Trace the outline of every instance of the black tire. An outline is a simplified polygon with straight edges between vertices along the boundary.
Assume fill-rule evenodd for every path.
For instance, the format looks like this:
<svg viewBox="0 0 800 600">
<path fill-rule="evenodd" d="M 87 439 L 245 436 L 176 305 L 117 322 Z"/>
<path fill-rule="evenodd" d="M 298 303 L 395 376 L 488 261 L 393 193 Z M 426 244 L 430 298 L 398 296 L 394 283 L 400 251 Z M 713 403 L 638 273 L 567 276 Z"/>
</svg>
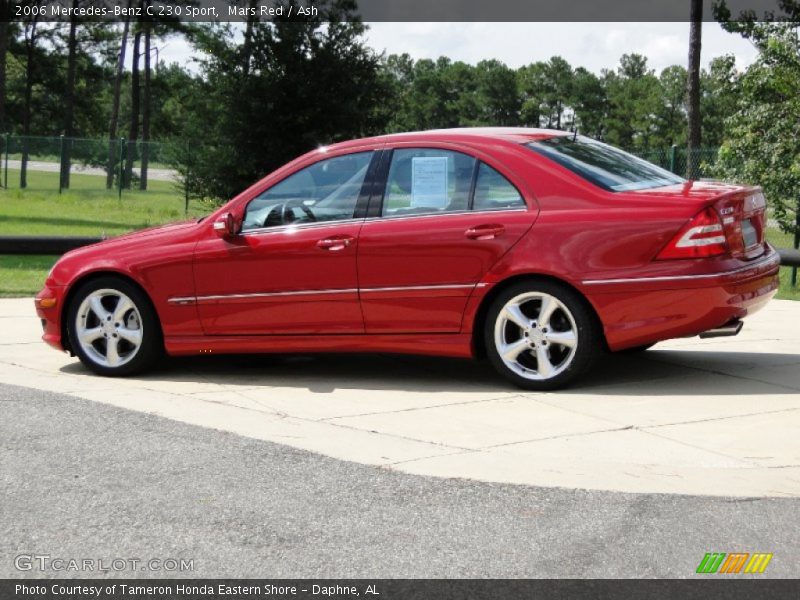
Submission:
<svg viewBox="0 0 800 600">
<path fill-rule="evenodd" d="M 504 377 L 519 387 L 529 390 L 551 390 L 564 387 L 586 372 L 603 349 L 603 338 L 600 325 L 587 303 L 579 294 L 567 286 L 553 281 L 532 279 L 515 284 L 502 291 L 494 300 L 488 310 L 483 329 L 487 355 L 494 368 Z M 526 376 L 508 366 L 499 353 L 495 339 L 495 328 L 500 314 L 508 302 L 526 294 L 546 294 L 558 300 L 569 312 L 574 322 L 576 341 L 573 354 L 568 358 L 570 350 L 566 347 L 553 342 L 544 343 L 545 346 L 550 345 L 547 351 L 551 357 L 554 350 L 565 355 L 558 372 L 548 378 L 536 379 L 529 378 L 536 375 L 534 370 Z M 568 323 L 569 316 L 560 308 L 553 315 L 553 319 L 559 318 L 563 323 Z M 525 350 L 520 354 L 521 360 L 534 360 L 536 350 Z M 507 325 L 497 325 L 502 332 Z M 526 334 L 520 333 L 526 337 L 526 344 L 530 338 Z M 570 322 L 568 327 L 571 332 L 573 327 Z M 536 369 L 540 369 L 536 360 Z M 551 333 L 557 333 L 554 329 Z"/>
<path fill-rule="evenodd" d="M 87 281 L 79 286 L 72 298 L 66 312 L 67 324 L 67 331 L 72 349 L 84 365 L 95 373 L 105 376 L 127 376 L 142 372 L 152 367 L 163 355 L 163 342 L 159 319 L 149 298 L 136 286 L 124 279 L 112 276 L 104 276 Z M 78 332 L 78 311 L 83 303 L 90 295 L 100 290 L 110 290 L 119 292 L 130 299 L 138 312 L 137 323 L 140 319 L 141 340 L 136 351 L 130 351 L 131 358 L 123 358 L 126 362 L 117 366 L 110 366 L 101 364 L 91 356 L 79 341 Z M 104 341 L 97 339 L 101 347 Z"/>
</svg>

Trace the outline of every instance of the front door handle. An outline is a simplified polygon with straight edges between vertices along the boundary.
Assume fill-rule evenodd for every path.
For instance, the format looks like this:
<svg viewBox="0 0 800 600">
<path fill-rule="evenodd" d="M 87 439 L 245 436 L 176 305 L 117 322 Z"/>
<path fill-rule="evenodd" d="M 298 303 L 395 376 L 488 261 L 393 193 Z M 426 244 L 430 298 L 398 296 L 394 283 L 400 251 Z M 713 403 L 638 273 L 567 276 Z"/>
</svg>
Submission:
<svg viewBox="0 0 800 600">
<path fill-rule="evenodd" d="M 477 240 L 487 240 L 497 238 L 505 232 L 505 226 L 498 224 L 483 224 L 468 229 L 463 233 L 467 238 Z"/>
<path fill-rule="evenodd" d="M 354 240 L 353 236 L 345 235 L 339 235 L 326 238 L 324 238 L 317 241 L 316 246 L 321 249 L 331 251 L 339 251 L 348 247 Z"/>
</svg>

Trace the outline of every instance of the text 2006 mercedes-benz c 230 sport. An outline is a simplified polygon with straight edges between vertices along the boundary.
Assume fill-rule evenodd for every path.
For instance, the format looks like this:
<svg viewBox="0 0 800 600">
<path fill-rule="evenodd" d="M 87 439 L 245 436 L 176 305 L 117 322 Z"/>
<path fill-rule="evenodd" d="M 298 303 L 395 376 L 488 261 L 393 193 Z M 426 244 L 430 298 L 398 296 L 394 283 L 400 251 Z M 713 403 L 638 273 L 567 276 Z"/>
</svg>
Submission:
<svg viewBox="0 0 800 600">
<path fill-rule="evenodd" d="M 76 354 L 87 367 L 102 375 L 128 375 L 152 365 L 163 354 L 373 351 L 488 358 L 500 373 L 524 389 L 554 389 L 582 374 L 600 352 L 644 349 L 663 339 L 696 335 L 736 335 L 744 317 L 761 308 L 777 291 L 779 258 L 764 239 L 766 201 L 758 188 L 686 180 L 617 149 L 572 133 L 539 129 L 489 128 L 445 130 L 384 136 L 346 142 L 314 150 L 270 174 L 206 218 L 129 234 L 70 252 L 56 263 L 35 301 L 47 343 Z"/>
</svg>

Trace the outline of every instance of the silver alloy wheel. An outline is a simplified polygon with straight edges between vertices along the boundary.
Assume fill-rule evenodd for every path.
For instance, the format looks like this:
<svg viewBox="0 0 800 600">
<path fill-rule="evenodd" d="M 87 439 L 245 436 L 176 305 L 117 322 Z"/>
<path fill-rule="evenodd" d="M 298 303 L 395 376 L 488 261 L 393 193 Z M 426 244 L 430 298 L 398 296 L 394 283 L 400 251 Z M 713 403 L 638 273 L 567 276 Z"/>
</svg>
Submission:
<svg viewBox="0 0 800 600">
<path fill-rule="evenodd" d="M 540 381 L 550 379 L 560 374 L 571 364 L 578 346 L 578 338 L 577 327 L 573 316 L 564 303 L 554 296 L 541 292 L 528 292 L 519 295 L 508 301 L 499 313 L 495 323 L 494 332 L 495 347 L 502 361 L 510 370 L 527 379 Z"/>
<path fill-rule="evenodd" d="M 83 300 L 76 314 L 76 329 L 78 342 L 86 355 L 94 362 L 102 366 L 114 368 L 122 366 L 134 358 L 141 346 L 143 333 L 142 318 L 134 302 L 122 292 L 112 289 L 99 289 L 91 293 Z"/>
</svg>

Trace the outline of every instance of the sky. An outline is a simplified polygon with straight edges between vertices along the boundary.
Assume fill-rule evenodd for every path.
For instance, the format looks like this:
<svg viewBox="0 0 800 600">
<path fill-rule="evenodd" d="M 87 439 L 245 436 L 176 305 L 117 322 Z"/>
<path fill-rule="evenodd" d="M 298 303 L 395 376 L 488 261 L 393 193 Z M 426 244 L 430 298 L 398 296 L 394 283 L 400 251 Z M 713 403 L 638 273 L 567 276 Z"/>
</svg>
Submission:
<svg viewBox="0 0 800 600">
<path fill-rule="evenodd" d="M 582 66 L 598 75 L 602 68 L 616 68 L 622 54 L 636 52 L 646 56 L 651 67 L 657 71 L 674 64 L 686 66 L 689 28 L 687 23 L 445 23 L 370 23 L 366 38 L 367 44 L 379 52 L 394 53 L 407 53 L 416 59 L 445 56 L 473 64 L 485 59 L 497 59 L 514 68 L 560 54 L 574 67 Z M 702 66 L 706 66 L 713 57 L 732 53 L 736 58 L 738 68 L 742 69 L 752 63 L 757 53 L 750 43 L 737 34 L 726 33 L 716 22 L 706 22 L 703 28 Z M 177 62 L 189 67 L 195 54 L 184 40 L 171 39 L 159 45 L 161 59 L 168 63 Z"/>
</svg>

